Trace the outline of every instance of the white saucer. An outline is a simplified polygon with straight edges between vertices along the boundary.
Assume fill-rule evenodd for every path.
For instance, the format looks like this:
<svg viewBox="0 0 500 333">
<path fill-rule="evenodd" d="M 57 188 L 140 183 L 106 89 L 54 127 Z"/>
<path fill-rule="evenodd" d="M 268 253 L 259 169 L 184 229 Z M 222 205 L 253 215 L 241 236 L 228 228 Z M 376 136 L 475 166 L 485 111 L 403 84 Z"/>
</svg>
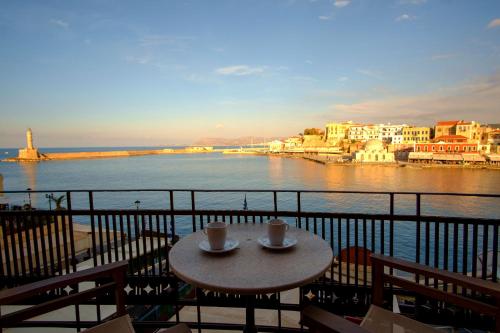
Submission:
<svg viewBox="0 0 500 333">
<path fill-rule="evenodd" d="M 239 241 L 231 238 L 227 238 L 223 249 L 214 250 L 210 248 L 210 246 L 208 240 L 204 240 L 199 243 L 199 248 L 204 251 L 206 252 L 213 253 L 223 253 L 231 251 L 235 249 L 239 246 Z"/>
<path fill-rule="evenodd" d="M 279 246 L 275 246 L 271 245 L 268 236 L 262 236 L 257 240 L 259 244 L 266 248 L 273 249 L 285 249 L 290 248 L 296 245 L 297 243 L 297 239 L 292 237 L 285 237 L 283 244 Z"/>
</svg>

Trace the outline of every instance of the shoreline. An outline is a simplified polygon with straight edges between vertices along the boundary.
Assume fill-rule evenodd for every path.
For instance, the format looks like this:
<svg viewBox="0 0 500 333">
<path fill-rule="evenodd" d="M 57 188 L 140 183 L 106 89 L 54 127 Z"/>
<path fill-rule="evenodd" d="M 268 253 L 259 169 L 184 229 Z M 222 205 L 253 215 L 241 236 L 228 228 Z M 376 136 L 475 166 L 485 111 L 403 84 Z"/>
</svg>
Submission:
<svg viewBox="0 0 500 333">
<path fill-rule="evenodd" d="M 349 167 L 375 166 L 423 169 L 439 168 L 458 169 L 475 169 L 500 170 L 500 166 L 496 165 L 482 164 L 440 164 L 434 163 L 428 164 L 399 161 L 388 163 L 367 162 L 363 163 L 354 163 L 351 161 L 338 162 L 343 159 L 342 155 L 336 155 L 332 158 L 300 153 L 273 153 L 264 151 L 262 148 L 253 148 L 243 150 L 232 148 L 225 148 L 213 149 L 210 147 L 194 147 L 192 148 L 171 149 L 171 148 L 152 150 L 126 150 L 108 151 L 86 152 L 72 152 L 40 153 L 39 159 L 25 159 L 16 157 L 12 158 L 0 159 L 0 162 L 13 163 L 28 163 L 54 161 L 119 158 L 144 156 L 153 155 L 170 155 L 193 154 L 198 154 L 221 153 L 225 155 L 249 155 L 268 156 L 288 158 L 297 158 L 325 165 Z"/>
<path fill-rule="evenodd" d="M 343 162 L 339 162 L 332 160 L 317 158 L 311 158 L 313 157 L 297 154 L 277 154 L 269 153 L 266 155 L 289 158 L 299 158 L 316 163 L 332 166 L 355 167 L 372 166 L 391 167 L 421 169 L 443 168 L 452 169 L 477 169 L 500 170 L 500 166 L 496 165 L 480 164 L 440 164 L 434 163 L 428 164 L 399 161 L 388 163 L 367 162 L 363 163 Z"/>
</svg>

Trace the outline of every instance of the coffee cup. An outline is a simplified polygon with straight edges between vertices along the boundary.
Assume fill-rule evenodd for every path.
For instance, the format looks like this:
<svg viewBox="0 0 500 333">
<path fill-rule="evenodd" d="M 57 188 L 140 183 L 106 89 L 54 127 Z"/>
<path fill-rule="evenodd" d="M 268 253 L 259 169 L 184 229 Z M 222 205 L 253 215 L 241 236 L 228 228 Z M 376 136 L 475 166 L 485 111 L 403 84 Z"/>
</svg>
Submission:
<svg viewBox="0 0 500 333">
<path fill-rule="evenodd" d="M 203 231 L 207 236 L 210 248 L 213 250 L 220 250 L 224 248 L 226 240 L 227 230 L 227 225 L 223 222 L 212 222 L 207 224 Z"/>
<path fill-rule="evenodd" d="M 268 221 L 267 225 L 268 237 L 271 245 L 274 246 L 282 246 L 285 238 L 286 231 L 288 230 L 289 226 L 286 222 L 280 219 L 273 219 L 269 221 Z"/>
</svg>

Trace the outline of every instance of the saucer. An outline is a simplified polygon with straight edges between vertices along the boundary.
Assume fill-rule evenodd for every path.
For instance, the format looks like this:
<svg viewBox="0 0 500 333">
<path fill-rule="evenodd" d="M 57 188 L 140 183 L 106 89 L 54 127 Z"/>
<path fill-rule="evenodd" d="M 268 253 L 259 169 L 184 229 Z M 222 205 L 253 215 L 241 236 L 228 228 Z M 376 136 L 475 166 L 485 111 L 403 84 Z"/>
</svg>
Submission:
<svg viewBox="0 0 500 333">
<path fill-rule="evenodd" d="M 219 249 L 215 250 L 211 249 L 208 240 L 204 240 L 202 241 L 198 244 L 200 249 L 206 252 L 211 253 L 223 253 L 231 251 L 235 249 L 239 246 L 239 241 L 231 238 L 227 238 L 223 249 Z"/>
<path fill-rule="evenodd" d="M 282 245 L 275 246 L 271 244 L 269 239 L 268 236 L 262 236 L 257 240 L 259 244 L 266 248 L 273 249 L 285 249 L 290 248 L 296 245 L 297 243 L 297 239 L 292 237 L 285 237 L 285 238 Z"/>
</svg>

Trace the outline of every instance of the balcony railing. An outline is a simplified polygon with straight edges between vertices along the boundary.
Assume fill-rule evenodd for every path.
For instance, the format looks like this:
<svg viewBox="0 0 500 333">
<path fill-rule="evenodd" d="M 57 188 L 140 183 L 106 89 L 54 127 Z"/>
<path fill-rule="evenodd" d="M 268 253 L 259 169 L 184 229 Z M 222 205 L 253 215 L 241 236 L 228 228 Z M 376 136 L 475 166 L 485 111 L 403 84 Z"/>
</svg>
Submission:
<svg viewBox="0 0 500 333">
<path fill-rule="evenodd" d="M 238 296 L 189 289 L 169 271 L 168 251 L 181 236 L 203 229 L 208 222 L 219 220 L 228 223 L 262 223 L 271 218 L 282 218 L 292 225 L 318 235 L 330 244 L 336 259 L 325 275 L 317 281 L 300 289 L 300 304 L 283 303 L 279 294 L 258 296 L 256 308 L 277 310 L 278 314 L 278 326 L 259 326 L 260 331 L 294 331 L 298 329 L 281 326 L 281 311 L 299 311 L 304 304 L 313 301 L 334 312 L 346 315 L 363 315 L 371 302 L 371 272 L 370 253 L 384 254 L 471 276 L 498 281 L 499 216 L 495 212 L 500 202 L 498 194 L 414 193 L 404 192 L 307 191 L 203 190 L 93 190 L 89 191 L 7 191 L 8 196 L 27 195 L 34 196 L 49 193 L 63 193 L 66 197 L 65 209 L 52 210 L 36 209 L 0 211 L 0 287 L 5 288 L 73 272 L 83 265 L 92 266 L 123 260 L 129 260 L 126 304 L 139 310 L 144 306 L 167 306 L 167 315 L 178 321 L 180 308 L 187 305 L 197 306 L 198 321 L 188 324 L 201 329 L 241 329 L 244 325 L 203 322 L 200 315 L 201 309 L 208 306 L 245 308 L 244 300 Z M 484 217 L 422 214 L 422 211 L 440 211 L 435 206 L 435 198 L 447 204 L 469 200 L 486 200 L 489 207 L 494 207 L 492 217 Z M 327 206 L 333 195 L 337 198 L 344 196 L 355 197 L 358 202 L 373 202 L 375 213 L 363 208 L 364 212 L 317 209 Z M 122 208 L 111 199 L 126 195 L 130 199 L 132 194 L 141 199 L 153 193 L 164 200 L 163 207 L 141 208 L 139 203 L 133 208 Z M 453 285 L 443 284 L 416 276 L 415 281 L 470 297 L 479 296 Z M 72 321 L 47 322 L 31 321 L 22 325 L 65 327 L 89 327 L 94 322 Z M 137 321 L 133 324 L 138 328 L 165 327 L 170 325 L 163 317 Z M 239 200 L 246 194 L 253 202 L 262 202 L 265 209 L 247 209 L 246 201 Z M 113 303 L 113 299 L 99 299 L 94 302 L 98 320 L 102 320 L 101 305 Z M 88 238 L 78 238 L 76 230 L 83 225 L 88 227 Z M 491 320 L 474 321 L 472 314 L 469 321 L 484 326 L 492 326 Z M 224 210 L 224 198 L 238 197 L 237 203 L 227 201 L 229 208 Z M 416 307 L 418 317 L 425 313 L 418 305 L 426 302 L 419 298 Z M 107 207 L 94 199 L 97 195 L 111 205 Z M 217 195 L 217 203 L 211 206 L 210 195 Z M 426 304 L 427 307 L 442 307 L 443 304 Z M 399 288 L 396 293 L 412 295 Z M 320 205 L 310 205 L 315 200 L 320 201 Z M 79 307 L 74 308 L 79 319 Z M 440 320 L 428 315 L 426 319 Z M 406 198 L 399 208 L 401 197 Z M 243 209 L 234 209 L 239 203 Z M 387 212 L 380 211 L 385 204 Z M 40 301 L 35 296 L 31 302 Z M 50 298 L 58 295 L 44 295 Z"/>
</svg>

